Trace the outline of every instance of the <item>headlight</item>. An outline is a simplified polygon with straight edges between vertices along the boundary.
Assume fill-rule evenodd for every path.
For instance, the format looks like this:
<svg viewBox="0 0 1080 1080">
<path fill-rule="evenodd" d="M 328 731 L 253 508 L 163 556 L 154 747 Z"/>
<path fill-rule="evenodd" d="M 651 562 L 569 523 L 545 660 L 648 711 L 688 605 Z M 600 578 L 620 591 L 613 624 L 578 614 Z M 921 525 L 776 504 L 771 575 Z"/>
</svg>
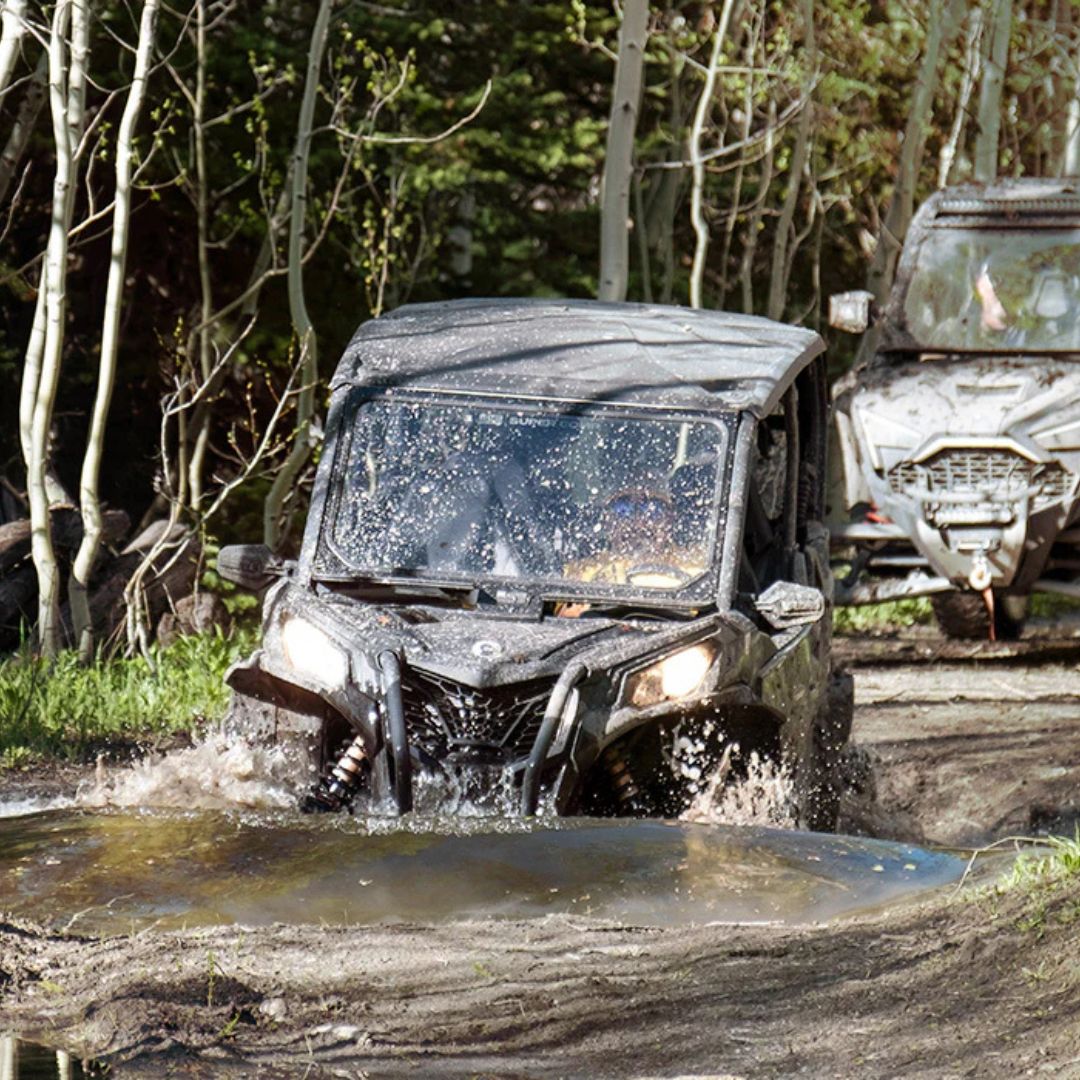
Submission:
<svg viewBox="0 0 1080 1080">
<path fill-rule="evenodd" d="M 629 704 L 638 707 L 647 707 L 665 700 L 674 700 L 692 695 L 700 688 L 712 664 L 714 652 L 711 646 L 702 643 L 671 655 L 632 677 L 628 689 Z"/>
<path fill-rule="evenodd" d="M 336 688 L 345 686 L 348 675 L 348 659 L 344 651 L 334 644 L 326 633 L 306 620 L 298 617 L 292 617 L 285 621 L 281 630 L 281 643 L 283 652 L 290 665 L 300 673 L 326 686 Z"/>
</svg>

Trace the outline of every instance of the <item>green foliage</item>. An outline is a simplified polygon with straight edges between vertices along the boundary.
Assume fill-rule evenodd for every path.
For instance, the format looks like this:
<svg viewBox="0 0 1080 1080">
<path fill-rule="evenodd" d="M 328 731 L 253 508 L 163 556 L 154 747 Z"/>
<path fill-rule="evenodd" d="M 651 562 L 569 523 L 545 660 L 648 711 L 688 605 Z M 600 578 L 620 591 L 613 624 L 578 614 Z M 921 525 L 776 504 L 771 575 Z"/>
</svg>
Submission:
<svg viewBox="0 0 1080 1080">
<path fill-rule="evenodd" d="M 112 741 L 126 742 L 189 729 L 195 724 L 220 718 L 227 705 L 229 691 L 222 680 L 227 666 L 254 647 L 256 634 L 246 629 L 229 637 L 218 632 L 181 638 L 167 648 L 153 648 L 149 657 L 100 661 L 83 668 L 72 651 L 64 653 L 51 664 L 24 653 L 0 662 L 0 761 L 6 768 L 25 765 L 33 755 L 78 759 Z"/>
<path fill-rule="evenodd" d="M 619 20 L 617 7 L 594 0 L 388 0 L 379 4 L 335 6 L 311 148 L 304 280 L 325 376 L 360 320 L 408 301 L 472 295 L 592 296 L 597 280 L 598 201 Z M 797 192 L 785 317 L 821 329 L 824 297 L 863 284 L 872 246 L 889 199 L 930 13 L 929 0 L 815 0 L 813 36 L 800 6 L 754 0 L 737 6 L 706 131 L 705 204 L 711 239 L 705 283 L 706 306 L 762 312 L 767 295 L 779 208 L 788 191 Z M 154 69 L 135 151 L 141 174 L 134 209 L 120 370 L 107 449 L 131 446 L 140 467 L 115 454 L 102 476 L 105 499 L 143 517 L 161 429 L 160 400 L 191 355 L 190 337 L 203 285 L 196 257 L 193 115 L 195 44 L 189 4 L 161 12 L 158 47 L 173 69 Z M 315 4 L 234 5 L 209 22 L 205 90 L 210 293 L 219 309 L 243 293 L 286 185 Z M 678 0 L 653 6 L 637 134 L 629 299 L 685 302 L 693 236 L 688 213 L 688 171 L 679 167 L 715 29 L 716 5 Z M 1078 30 L 1062 17 L 1021 13 L 1015 20 L 1002 137 L 1004 167 L 1011 173 L 1057 175 Z M 32 320 L 39 256 L 48 226 L 53 154 L 45 108 L 19 201 L 0 222 L 0 377 L 13 384 Z M 291 330 L 283 276 L 264 286 L 257 328 L 246 338 L 211 407 L 215 418 L 209 474 L 228 478 L 239 466 L 227 435 L 240 415 L 266 421 L 291 367 Z M 99 225 L 73 237 L 69 332 L 55 437 L 58 472 L 75 491 L 101 324 L 100 287 L 108 260 L 107 235 Z M 97 209 L 108 206 L 120 108 L 131 74 L 137 10 L 106 0 L 94 10 L 89 109 L 95 119 L 94 170 L 78 182 L 81 214 L 89 192 Z M 939 152 L 951 132 L 962 80 L 966 25 L 946 51 L 915 202 L 936 187 Z M 232 494 L 222 535 L 256 540 L 262 475 Z M 0 473 L 20 477 L 16 394 L 0 401 Z M 790 174 L 800 109 L 809 110 L 811 141 L 804 176 Z M 952 180 L 969 179 L 974 123 L 964 127 Z M 849 363 L 856 339 L 837 335 L 830 362 L 835 372 Z M 0 127 L 9 128 L 23 92 L 14 88 L 0 104 Z M 215 350 L 234 343 L 239 316 L 217 328 Z M 16 78 L 25 81 L 39 46 L 27 45 Z M 285 223 L 278 214 L 275 265 L 282 265 Z M 445 134 L 479 105 L 490 80 L 490 93 L 477 117 Z"/>
<path fill-rule="evenodd" d="M 1031 595 L 1029 611 L 1031 617 L 1052 620 L 1058 619 L 1064 616 L 1075 616 L 1080 614 L 1080 599 L 1052 593 L 1036 593 Z"/>
<path fill-rule="evenodd" d="M 928 598 L 917 597 L 861 606 L 838 606 L 834 611 L 833 627 L 835 632 L 841 634 L 856 634 L 877 633 L 919 625 L 925 625 L 933 622 L 933 613 Z"/>
<path fill-rule="evenodd" d="M 1036 886 L 1052 885 L 1080 877 L 1080 826 L 1076 827 L 1073 837 L 1051 836 L 1044 841 L 1045 849 L 1036 854 L 1025 853 L 1019 856 L 1010 873 L 1000 887 L 1004 889 L 1029 889 Z"/>
<path fill-rule="evenodd" d="M 1080 825 L 1072 837 L 1052 836 L 1041 842 L 1041 851 L 1019 855 L 1008 876 L 990 889 L 991 898 L 996 899 L 1012 894 L 1019 894 L 1024 900 L 1022 912 L 1016 920 L 1016 928 L 1041 938 L 1054 928 L 1073 927 L 1080 922 Z M 1053 973 L 1035 972 L 1027 975 L 1040 979 L 1053 977 Z M 1074 969 L 1069 977 L 1075 983 L 1076 973 Z"/>
</svg>

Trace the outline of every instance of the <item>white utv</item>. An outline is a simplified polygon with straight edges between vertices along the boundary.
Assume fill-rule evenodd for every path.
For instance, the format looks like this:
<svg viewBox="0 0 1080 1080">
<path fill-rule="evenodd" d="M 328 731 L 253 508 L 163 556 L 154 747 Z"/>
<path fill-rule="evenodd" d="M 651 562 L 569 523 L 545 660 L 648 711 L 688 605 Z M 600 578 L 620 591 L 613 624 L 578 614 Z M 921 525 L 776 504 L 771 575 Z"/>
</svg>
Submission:
<svg viewBox="0 0 1080 1080">
<path fill-rule="evenodd" d="M 850 567 L 837 581 L 836 601 L 851 604 L 929 595 L 941 629 L 952 637 L 1017 637 L 1032 591 L 1080 596 L 1080 535 L 1077 481 L 1080 476 L 1080 185 L 1073 181 L 1026 180 L 944 189 L 924 203 L 909 232 L 885 312 L 873 313 L 869 292 L 832 297 L 830 323 L 858 333 L 878 315 L 879 343 L 870 362 L 841 379 L 834 388 L 835 431 L 842 487 L 833 493 L 831 531 L 834 555 Z"/>
</svg>

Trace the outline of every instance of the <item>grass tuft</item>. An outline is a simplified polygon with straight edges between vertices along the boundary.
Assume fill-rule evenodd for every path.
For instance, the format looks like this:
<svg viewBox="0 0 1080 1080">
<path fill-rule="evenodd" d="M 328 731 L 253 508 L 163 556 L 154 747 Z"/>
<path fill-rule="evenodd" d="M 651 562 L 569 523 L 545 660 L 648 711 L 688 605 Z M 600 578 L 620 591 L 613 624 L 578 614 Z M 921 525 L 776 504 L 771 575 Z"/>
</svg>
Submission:
<svg viewBox="0 0 1080 1080">
<path fill-rule="evenodd" d="M 153 647 L 150 657 L 114 659 L 81 666 L 73 652 L 63 653 L 51 663 L 25 653 L 0 661 L 0 767 L 20 767 L 42 757 L 78 760 L 113 742 L 128 742 L 186 730 L 201 722 L 219 719 L 225 712 L 229 692 L 222 679 L 229 664 L 254 648 L 257 636 L 254 630 L 242 630 L 228 636 L 219 631 L 181 638 L 166 648 Z"/>
<path fill-rule="evenodd" d="M 834 609 L 833 631 L 840 634 L 855 634 L 881 632 L 918 625 L 931 624 L 934 620 L 930 602 L 925 596 L 891 601 L 870 605 L 838 607 Z"/>
<path fill-rule="evenodd" d="M 1050 850 L 1037 855 L 1025 854 L 1018 858 L 1010 874 L 1002 883 L 1004 889 L 1027 888 L 1058 883 L 1080 876 L 1080 825 L 1072 838 L 1051 836 L 1044 841 Z"/>
</svg>

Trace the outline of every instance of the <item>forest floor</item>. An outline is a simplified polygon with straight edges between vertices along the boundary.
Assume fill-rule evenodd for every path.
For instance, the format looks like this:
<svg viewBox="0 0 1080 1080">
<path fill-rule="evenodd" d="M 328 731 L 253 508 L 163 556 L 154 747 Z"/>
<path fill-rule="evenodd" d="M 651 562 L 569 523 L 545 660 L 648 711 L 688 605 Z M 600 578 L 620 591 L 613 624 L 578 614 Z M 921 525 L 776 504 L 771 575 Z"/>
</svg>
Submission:
<svg viewBox="0 0 1080 1080">
<path fill-rule="evenodd" d="M 107 1059 L 115 1076 L 283 1077 L 436 1075 L 482 1077 L 1080 1077 L 1080 875 L 1074 873 L 1000 886 L 968 884 L 864 915 L 812 926 L 713 925 L 657 930 L 580 917 L 460 922 L 438 926 L 214 928 L 93 940 L 0 918 L 0 1029 Z M 850 831 L 949 847 L 985 845 L 1005 837 L 1050 831 L 1071 835 L 1080 816 L 1080 640 L 1036 636 L 1015 646 L 947 645 L 930 629 L 914 628 L 893 636 L 838 641 L 838 653 L 856 674 L 856 718 L 842 826 Z"/>
</svg>

